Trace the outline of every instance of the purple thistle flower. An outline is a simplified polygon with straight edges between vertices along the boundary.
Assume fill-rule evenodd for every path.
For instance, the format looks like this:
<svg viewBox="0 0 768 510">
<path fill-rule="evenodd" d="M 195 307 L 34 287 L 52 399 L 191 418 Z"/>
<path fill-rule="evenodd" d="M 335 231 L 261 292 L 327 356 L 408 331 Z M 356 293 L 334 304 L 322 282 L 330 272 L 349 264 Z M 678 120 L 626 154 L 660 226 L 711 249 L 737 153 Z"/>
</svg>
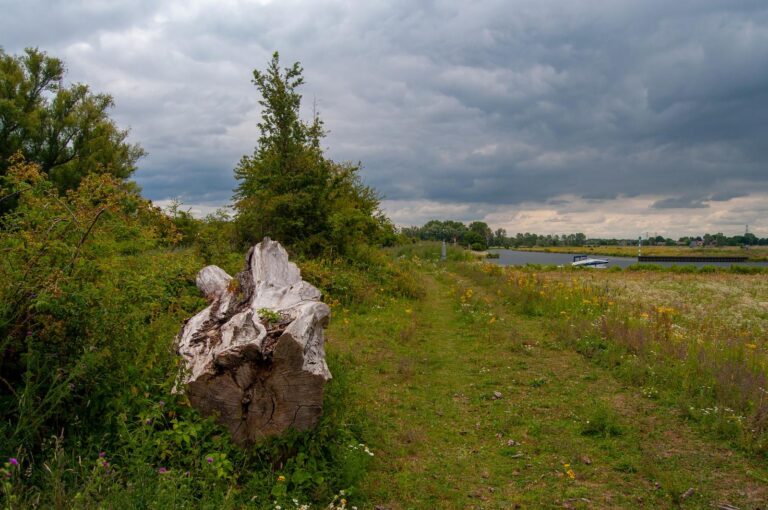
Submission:
<svg viewBox="0 0 768 510">
<path fill-rule="evenodd" d="M 213 462 L 214 459 L 211 457 L 207 457 L 206 460 L 209 464 Z"/>
<path fill-rule="evenodd" d="M 164 467 L 160 467 L 158 470 L 158 473 L 162 474 L 167 473 L 168 470 Z"/>
<path fill-rule="evenodd" d="M 165 402 L 161 400 L 161 401 L 158 402 L 158 404 L 161 408 L 162 407 L 165 405 Z"/>
<path fill-rule="evenodd" d="M 15 458 L 9 458 L 9 463 L 14 466 L 18 466 L 19 463 L 17 459 Z"/>
<path fill-rule="evenodd" d="M 99 458 L 105 458 L 106 456 L 106 452 L 102 451 L 100 452 L 99 453 Z"/>
</svg>

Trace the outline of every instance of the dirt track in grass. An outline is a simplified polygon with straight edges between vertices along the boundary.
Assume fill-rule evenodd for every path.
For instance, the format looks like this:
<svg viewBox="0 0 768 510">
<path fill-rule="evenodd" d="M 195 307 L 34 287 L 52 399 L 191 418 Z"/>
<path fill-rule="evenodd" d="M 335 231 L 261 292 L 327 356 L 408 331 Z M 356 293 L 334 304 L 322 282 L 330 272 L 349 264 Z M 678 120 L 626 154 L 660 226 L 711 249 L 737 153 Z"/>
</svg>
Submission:
<svg viewBox="0 0 768 510">
<path fill-rule="evenodd" d="M 450 270 L 423 271 L 425 297 L 416 301 L 396 301 L 357 313 L 339 311 L 330 331 L 329 352 L 344 355 L 355 382 L 353 401 L 369 418 L 368 442 L 375 455 L 359 495 L 366 503 L 360 507 L 397 509 L 468 508 L 715 508 L 725 503 L 741 509 L 768 508 L 768 473 L 763 465 L 692 429 L 673 411 L 642 397 L 637 388 L 624 388 L 613 376 L 572 351 L 556 345 L 541 322 L 507 312 L 502 305 L 492 305 L 494 320 L 469 316 L 462 312 L 459 289 L 470 288 L 493 304 L 493 289 Z"/>
</svg>

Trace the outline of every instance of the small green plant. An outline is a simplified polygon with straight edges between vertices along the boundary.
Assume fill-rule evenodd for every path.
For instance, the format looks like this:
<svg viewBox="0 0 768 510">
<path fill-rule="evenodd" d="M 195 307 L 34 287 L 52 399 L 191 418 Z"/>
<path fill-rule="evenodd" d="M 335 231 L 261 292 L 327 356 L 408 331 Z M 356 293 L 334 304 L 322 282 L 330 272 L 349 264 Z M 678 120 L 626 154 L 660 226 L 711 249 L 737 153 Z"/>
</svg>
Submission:
<svg viewBox="0 0 768 510">
<path fill-rule="evenodd" d="M 274 324 L 279 322 L 283 319 L 280 313 L 266 308 L 262 308 L 257 311 L 261 319 L 267 322 L 267 324 Z"/>
<path fill-rule="evenodd" d="M 596 403 L 592 412 L 582 426 L 581 434 L 585 436 L 608 438 L 623 435 L 623 429 L 620 424 L 617 416 L 615 412 L 604 404 L 600 403 Z"/>
</svg>

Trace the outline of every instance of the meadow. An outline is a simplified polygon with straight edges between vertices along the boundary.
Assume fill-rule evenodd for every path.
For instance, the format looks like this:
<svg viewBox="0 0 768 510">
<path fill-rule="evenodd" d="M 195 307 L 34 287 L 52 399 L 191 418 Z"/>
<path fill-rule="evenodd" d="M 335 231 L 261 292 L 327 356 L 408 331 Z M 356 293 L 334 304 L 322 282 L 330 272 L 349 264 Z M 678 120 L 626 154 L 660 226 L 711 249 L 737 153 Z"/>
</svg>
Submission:
<svg viewBox="0 0 768 510">
<path fill-rule="evenodd" d="M 446 262 L 440 262 L 437 242 L 362 252 L 355 263 L 317 259 L 299 260 L 305 278 L 321 288 L 333 311 L 326 347 L 334 379 L 327 386 L 324 417 L 315 431 L 291 434 L 243 452 L 229 441 L 227 433 L 170 391 L 178 366 L 169 346 L 181 320 L 205 303 L 194 288 L 195 269 L 211 261 L 234 273 L 242 264 L 242 255 L 225 250 L 205 261 L 199 248 L 165 251 L 149 246 L 139 254 L 116 251 L 104 258 L 110 239 L 83 254 L 85 260 L 73 277 L 46 283 L 33 299 L 59 329 L 98 303 L 104 313 L 80 333 L 93 346 L 74 360 L 82 372 L 68 377 L 70 392 L 90 384 L 91 402 L 81 402 L 64 393 L 59 398 L 77 405 L 87 429 L 74 424 L 44 438 L 41 448 L 31 449 L 25 435 L 50 431 L 34 420 L 37 407 L 21 408 L 19 416 L 37 428 L 6 429 L 17 445 L 2 468 L 4 508 L 390 508 L 710 508 L 714 503 L 754 509 L 768 498 L 768 402 L 766 398 L 768 287 L 764 275 L 721 272 L 680 273 L 654 270 L 599 271 L 534 267 L 506 268 L 482 262 L 465 251 L 451 248 Z M 99 272 L 88 278 L 89 261 L 99 253 Z M 78 293 L 56 291 L 76 285 Z M 41 335 L 34 329 L 28 343 Z"/>
<path fill-rule="evenodd" d="M 405 508 L 613 508 L 661 507 L 710 508 L 716 504 L 756 509 L 768 496 L 766 457 L 766 283 L 763 276 L 722 273 L 683 274 L 655 271 L 614 271 L 518 269 L 462 260 L 463 253 L 454 253 L 448 263 L 439 263 L 437 246 L 422 245 L 397 251 L 410 261 L 426 292 L 422 299 L 393 299 L 373 309 L 347 310 L 331 327 L 330 351 L 344 354 L 353 380 L 351 401 L 375 418 L 366 433 L 375 456 L 358 489 L 362 507 Z"/>
<path fill-rule="evenodd" d="M 622 380 L 638 386 L 648 398 L 678 405 L 686 418 L 702 423 L 742 448 L 763 455 L 768 451 L 768 401 L 766 394 L 768 332 L 768 281 L 760 275 L 742 275 L 719 272 L 693 274 L 651 271 L 561 271 L 503 270 L 497 266 L 483 265 L 481 271 L 495 284 L 503 283 L 510 303 L 525 315 L 547 320 L 558 341 L 611 370 Z"/>
</svg>

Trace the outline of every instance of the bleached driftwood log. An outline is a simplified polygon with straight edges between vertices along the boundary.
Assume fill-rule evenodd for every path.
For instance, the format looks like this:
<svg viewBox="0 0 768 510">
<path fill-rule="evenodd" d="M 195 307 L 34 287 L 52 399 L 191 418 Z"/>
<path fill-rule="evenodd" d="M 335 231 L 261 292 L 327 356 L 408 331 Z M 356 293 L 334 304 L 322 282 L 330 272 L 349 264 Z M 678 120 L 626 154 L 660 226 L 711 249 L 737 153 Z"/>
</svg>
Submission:
<svg viewBox="0 0 768 510">
<path fill-rule="evenodd" d="M 182 356 L 188 370 L 182 382 L 191 403 L 205 414 L 217 416 L 218 421 L 228 427 L 235 441 L 242 445 L 252 444 L 265 437 L 282 433 L 290 427 L 305 431 L 315 425 L 321 415 L 324 383 L 331 378 L 325 359 L 323 329 L 329 321 L 330 308 L 320 301 L 321 293 L 317 288 L 302 280 L 297 266 L 289 261 L 287 253 L 278 242 L 265 238 L 262 242 L 251 248 L 246 257 L 246 268 L 233 279 L 217 266 L 206 266 L 197 274 L 197 286 L 210 302 L 209 306 L 186 322 L 176 339 L 177 352 Z"/>
</svg>

